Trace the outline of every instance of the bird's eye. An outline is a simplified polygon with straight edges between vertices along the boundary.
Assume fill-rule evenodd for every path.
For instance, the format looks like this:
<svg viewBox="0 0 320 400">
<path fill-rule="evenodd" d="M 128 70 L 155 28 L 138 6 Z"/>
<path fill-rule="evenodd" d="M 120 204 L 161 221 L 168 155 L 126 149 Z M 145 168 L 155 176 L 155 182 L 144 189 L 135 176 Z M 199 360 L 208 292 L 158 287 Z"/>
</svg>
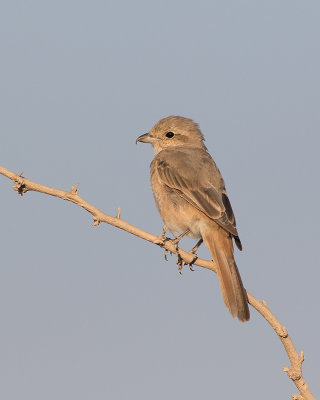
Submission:
<svg viewBox="0 0 320 400">
<path fill-rule="evenodd" d="M 174 133 L 172 132 L 167 132 L 166 135 L 167 138 L 172 138 L 174 135 Z"/>
</svg>

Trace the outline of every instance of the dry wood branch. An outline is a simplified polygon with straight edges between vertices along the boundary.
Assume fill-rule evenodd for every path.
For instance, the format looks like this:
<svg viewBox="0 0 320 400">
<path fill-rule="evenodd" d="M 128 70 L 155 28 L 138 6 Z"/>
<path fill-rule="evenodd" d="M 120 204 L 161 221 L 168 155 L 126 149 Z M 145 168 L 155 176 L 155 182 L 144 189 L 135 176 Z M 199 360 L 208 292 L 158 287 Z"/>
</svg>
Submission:
<svg viewBox="0 0 320 400">
<path fill-rule="evenodd" d="M 157 236 L 131 225 L 120 218 L 120 208 L 118 208 L 116 217 L 112 217 L 93 206 L 78 195 L 78 186 L 72 186 L 70 191 L 65 191 L 41 185 L 23 177 L 22 174 L 17 174 L 10 171 L 3 167 L 0 167 L 0 174 L 12 180 L 16 185 L 12 188 L 17 191 L 21 196 L 28 191 L 34 191 L 39 192 L 60 198 L 74 203 L 88 211 L 93 216 L 93 226 L 99 225 L 100 222 L 104 222 L 126 231 L 145 240 L 158 245 L 174 254 L 179 254 L 184 264 L 192 264 L 217 272 L 212 261 L 197 258 L 191 253 L 177 248 L 173 241 L 165 240 L 165 226 L 161 235 Z M 276 318 L 269 308 L 265 301 L 260 301 L 248 292 L 247 292 L 249 304 L 257 310 L 262 315 L 275 331 L 282 343 L 290 361 L 291 367 L 287 366 L 283 369 L 296 386 L 300 393 L 292 396 L 293 400 L 315 400 L 308 386 L 302 376 L 302 363 L 304 360 L 304 355 L 302 351 L 299 355 L 286 329 Z"/>
</svg>

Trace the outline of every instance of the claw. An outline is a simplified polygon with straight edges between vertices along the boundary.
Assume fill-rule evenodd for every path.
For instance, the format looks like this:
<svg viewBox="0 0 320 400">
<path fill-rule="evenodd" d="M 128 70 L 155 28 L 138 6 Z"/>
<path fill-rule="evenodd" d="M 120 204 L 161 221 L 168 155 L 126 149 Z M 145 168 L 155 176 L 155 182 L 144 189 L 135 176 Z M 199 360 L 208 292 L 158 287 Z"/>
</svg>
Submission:
<svg viewBox="0 0 320 400">
<path fill-rule="evenodd" d="M 193 259 L 189 264 L 189 268 L 191 271 L 195 271 L 194 270 L 192 267 L 196 260 L 197 260 L 198 256 L 197 257 L 196 253 Z M 191 254 L 195 254 L 191 251 L 190 252 Z"/>
<path fill-rule="evenodd" d="M 178 271 L 181 276 L 182 274 L 182 270 L 185 265 L 186 265 L 185 261 L 181 258 L 180 254 L 178 254 L 177 265 L 178 263 L 179 267 Z"/>
</svg>

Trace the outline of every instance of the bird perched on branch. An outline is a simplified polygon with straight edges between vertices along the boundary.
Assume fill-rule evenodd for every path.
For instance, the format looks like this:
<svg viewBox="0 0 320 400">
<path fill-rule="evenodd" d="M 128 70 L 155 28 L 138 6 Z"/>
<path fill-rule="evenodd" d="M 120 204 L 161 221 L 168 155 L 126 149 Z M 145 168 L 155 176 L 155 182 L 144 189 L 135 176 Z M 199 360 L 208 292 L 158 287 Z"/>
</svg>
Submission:
<svg viewBox="0 0 320 400">
<path fill-rule="evenodd" d="M 208 152 L 204 142 L 204 137 L 196 123 L 190 119 L 179 116 L 170 116 L 159 121 L 149 132 L 138 137 L 136 142 L 151 143 L 153 147 L 155 156 L 150 166 L 151 174 L 151 185 L 155 201 L 161 217 L 165 224 L 179 241 L 185 235 L 191 238 L 197 238 L 204 241 L 210 252 L 217 269 L 217 273 L 224 302 L 233 317 L 237 317 L 241 321 L 248 321 L 250 317 L 247 295 L 234 259 L 233 248 L 233 239 L 239 250 L 243 249 L 237 232 L 235 219 L 220 171 Z"/>
</svg>

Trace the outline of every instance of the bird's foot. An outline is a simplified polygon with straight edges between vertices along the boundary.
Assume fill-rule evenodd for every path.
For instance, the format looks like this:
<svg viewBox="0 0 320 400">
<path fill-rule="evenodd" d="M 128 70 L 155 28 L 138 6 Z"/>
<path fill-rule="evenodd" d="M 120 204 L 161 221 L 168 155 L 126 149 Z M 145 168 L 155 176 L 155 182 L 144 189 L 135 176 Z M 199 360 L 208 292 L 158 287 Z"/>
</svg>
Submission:
<svg viewBox="0 0 320 400">
<path fill-rule="evenodd" d="M 182 274 L 182 270 L 185 265 L 187 265 L 187 262 L 185 262 L 182 258 L 180 254 L 178 254 L 177 262 L 176 262 L 179 267 L 178 270 L 179 274 L 183 275 Z M 189 269 L 192 271 L 194 271 L 194 269 L 192 267 L 193 263 L 197 257 L 196 257 L 192 262 L 188 264 L 189 265 Z"/>
<path fill-rule="evenodd" d="M 179 267 L 178 270 L 179 274 L 183 275 L 182 274 L 182 270 L 183 268 L 186 264 L 186 263 L 182 258 L 180 254 L 178 252 L 178 255 L 177 262 L 176 262 Z"/>
<path fill-rule="evenodd" d="M 168 251 L 166 248 L 164 252 L 164 257 L 166 261 L 168 261 L 167 254 L 168 256 Z M 170 254 L 172 254 L 171 251 Z"/>
<path fill-rule="evenodd" d="M 189 265 L 189 267 L 190 271 L 194 272 L 195 270 L 191 267 L 193 266 L 192 261 Z M 194 262 L 194 261 L 193 260 L 193 262 Z"/>
<path fill-rule="evenodd" d="M 172 240 L 172 242 L 175 246 L 176 251 L 177 255 L 177 264 L 179 267 L 178 271 L 181 275 L 182 273 L 182 269 L 186 264 L 186 263 L 182 258 L 179 251 L 179 243 L 182 238 L 187 234 L 190 232 L 188 228 L 186 231 L 181 234 L 176 238 Z"/>
<path fill-rule="evenodd" d="M 186 263 L 185 262 L 182 258 L 180 253 L 178 245 L 179 245 L 179 241 L 181 240 L 180 234 L 180 236 L 173 240 L 172 241 L 172 242 L 175 246 L 176 251 L 177 255 L 177 260 L 176 262 L 179 267 L 178 271 L 180 275 L 181 273 L 182 275 L 182 270 Z"/>
<path fill-rule="evenodd" d="M 190 251 L 189 253 L 193 255 L 194 255 L 194 257 L 190 264 L 189 262 L 189 267 L 191 271 L 195 271 L 194 270 L 192 267 L 195 262 L 196 261 L 198 257 L 197 255 L 197 251 L 200 246 L 203 242 L 203 241 L 202 237 L 197 243 Z"/>
<path fill-rule="evenodd" d="M 189 266 L 190 271 L 194 271 L 194 270 L 193 267 L 192 269 L 193 265 L 197 259 L 198 258 L 197 254 L 196 254 L 191 251 L 189 253 L 194 255 L 194 257 L 190 263 L 188 264 Z"/>
<path fill-rule="evenodd" d="M 160 247 L 164 247 L 165 246 L 165 242 L 168 241 L 173 240 L 171 239 L 166 237 L 167 228 L 166 225 L 163 225 L 162 229 L 162 233 L 155 239 L 153 243 L 154 243 L 160 246 Z M 168 261 L 167 256 L 169 251 L 166 249 L 165 248 L 164 257 L 166 261 Z M 170 254 L 172 254 L 171 251 Z"/>
<path fill-rule="evenodd" d="M 166 235 L 167 229 L 166 225 L 163 225 L 162 229 L 162 233 L 154 240 L 154 243 L 160 246 L 160 247 L 164 247 L 166 241 L 170 240 L 172 239 L 167 238 Z M 164 256 L 164 257 L 167 262 L 167 257 L 168 251 L 169 250 L 165 249 Z"/>
<path fill-rule="evenodd" d="M 202 237 L 190 251 L 191 254 L 197 255 L 196 253 L 198 249 L 203 242 L 203 241 Z"/>
<path fill-rule="evenodd" d="M 160 246 L 161 247 L 163 247 L 165 243 L 166 240 L 170 240 L 164 235 L 166 235 L 167 229 L 165 225 L 163 225 L 162 230 L 161 236 L 160 234 L 156 239 L 155 239 L 153 243 L 154 243 Z"/>
</svg>

